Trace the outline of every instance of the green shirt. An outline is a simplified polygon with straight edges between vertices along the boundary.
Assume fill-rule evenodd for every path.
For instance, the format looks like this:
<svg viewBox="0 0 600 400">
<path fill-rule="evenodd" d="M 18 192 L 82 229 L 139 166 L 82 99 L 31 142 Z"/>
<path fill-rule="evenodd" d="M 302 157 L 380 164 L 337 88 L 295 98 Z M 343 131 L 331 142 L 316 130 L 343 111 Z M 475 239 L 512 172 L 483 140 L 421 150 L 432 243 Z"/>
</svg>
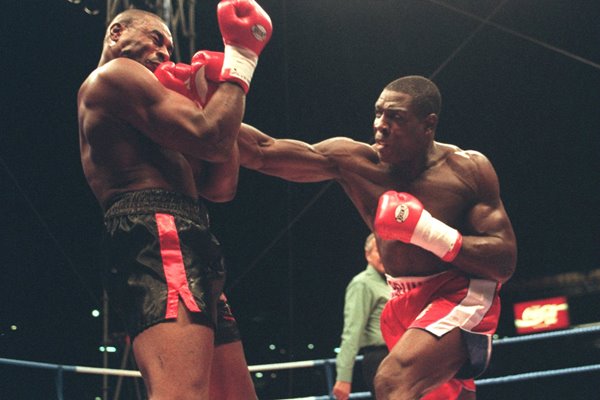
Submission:
<svg viewBox="0 0 600 400">
<path fill-rule="evenodd" d="M 380 317 L 384 306 L 390 297 L 391 289 L 387 284 L 384 276 L 377 271 L 373 266 L 367 265 L 366 269 L 355 276 L 346 288 L 344 310 L 344 324 L 340 349 L 336 359 L 337 380 L 351 382 L 355 360 L 360 349 L 367 346 L 374 346 L 385 345 L 380 328 Z"/>
</svg>

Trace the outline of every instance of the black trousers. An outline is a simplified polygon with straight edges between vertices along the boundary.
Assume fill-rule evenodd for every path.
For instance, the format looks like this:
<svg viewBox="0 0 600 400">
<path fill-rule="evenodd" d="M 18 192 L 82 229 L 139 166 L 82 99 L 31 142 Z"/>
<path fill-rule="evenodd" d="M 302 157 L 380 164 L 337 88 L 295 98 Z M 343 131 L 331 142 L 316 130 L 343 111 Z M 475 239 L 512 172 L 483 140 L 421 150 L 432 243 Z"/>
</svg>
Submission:
<svg viewBox="0 0 600 400">
<path fill-rule="evenodd" d="M 363 379 L 367 388 L 371 393 L 373 397 L 372 398 L 376 400 L 373 381 L 379 365 L 384 358 L 389 354 L 387 347 L 383 345 L 384 346 L 368 346 L 361 349 L 361 353 L 363 354 L 362 367 L 362 373 Z"/>
</svg>

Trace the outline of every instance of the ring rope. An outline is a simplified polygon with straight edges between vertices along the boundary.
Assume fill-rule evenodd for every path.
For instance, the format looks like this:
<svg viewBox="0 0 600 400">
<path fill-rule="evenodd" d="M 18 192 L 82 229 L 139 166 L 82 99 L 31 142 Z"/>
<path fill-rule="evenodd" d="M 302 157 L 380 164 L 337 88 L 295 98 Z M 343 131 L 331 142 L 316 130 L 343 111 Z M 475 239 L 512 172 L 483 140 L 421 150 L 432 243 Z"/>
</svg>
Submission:
<svg viewBox="0 0 600 400">
<path fill-rule="evenodd" d="M 55 364 L 20 360 L 4 358 L 0 358 L 0 364 L 5 364 L 9 365 L 27 367 L 60 370 L 70 372 L 89 374 L 106 375 L 133 377 L 141 378 L 141 374 L 139 371 L 131 370 L 124 370 L 92 367 L 68 365 Z"/>
<path fill-rule="evenodd" d="M 329 400 L 333 399 L 333 397 L 328 395 L 322 395 L 320 396 L 314 396 L 295 398 L 277 399 L 280 400 Z M 371 399 L 373 395 L 369 392 L 357 392 L 355 393 L 350 393 L 349 398 L 350 399 Z"/>
<path fill-rule="evenodd" d="M 538 378 L 543 378 L 569 374 L 596 371 L 600 370 L 600 364 L 589 365 L 551 370 L 532 372 L 511 375 L 500 377 L 477 380 L 475 382 L 477 386 L 482 386 L 491 384 L 506 383 L 519 381 Z"/>
<path fill-rule="evenodd" d="M 140 378 L 142 374 L 138 371 L 79 366 L 45 363 L 28 361 L 4 358 L 0 358 L 0 364 L 27 367 L 59 370 L 78 373 L 120 376 Z M 543 371 L 531 372 L 500 377 L 483 379 L 475 381 L 477 385 L 483 385 L 516 381 L 542 377 L 547 377 L 600 370 L 600 363 L 590 365 Z M 249 366 L 249 372 L 259 371 L 289 369 L 307 367 L 320 366 L 331 362 L 328 360 L 316 360 L 312 361 L 305 361 L 276 364 L 268 364 Z"/>
<path fill-rule="evenodd" d="M 37 368 L 58 370 L 60 376 L 64 371 L 87 374 L 108 375 L 141 378 L 141 372 L 134 370 L 126 370 L 46 363 L 5 358 L 0 358 L 0 364 Z M 590 372 L 600 370 L 600 364 L 588 365 L 551 370 L 530 372 L 512 375 L 476 380 L 476 385 L 481 386 L 540 378 L 552 377 L 562 375 Z M 495 339 L 492 344 L 497 345 L 519 343 L 529 341 L 561 337 L 570 335 L 600 332 L 600 324 L 588 327 L 579 327 L 560 331 L 540 333 L 518 337 Z M 248 366 L 249 372 L 280 370 L 335 365 L 335 358 L 311 360 Z M 285 400 L 329 400 L 331 396 L 312 396 Z M 351 399 L 367 398 L 371 396 L 369 392 L 359 392 L 350 394 Z M 61 377 L 57 377 L 57 388 L 62 392 L 62 382 Z M 356 359 L 358 361 L 362 360 L 363 356 L 359 355 Z"/>
<path fill-rule="evenodd" d="M 494 346 L 498 345 L 518 343 L 527 341 L 547 339 L 565 336 L 569 335 L 592 333 L 600 332 L 600 325 L 594 325 L 596 326 L 582 327 L 562 330 L 558 331 L 538 333 L 534 334 L 526 335 L 518 337 L 510 337 L 499 339 L 494 340 L 493 343 Z"/>
</svg>

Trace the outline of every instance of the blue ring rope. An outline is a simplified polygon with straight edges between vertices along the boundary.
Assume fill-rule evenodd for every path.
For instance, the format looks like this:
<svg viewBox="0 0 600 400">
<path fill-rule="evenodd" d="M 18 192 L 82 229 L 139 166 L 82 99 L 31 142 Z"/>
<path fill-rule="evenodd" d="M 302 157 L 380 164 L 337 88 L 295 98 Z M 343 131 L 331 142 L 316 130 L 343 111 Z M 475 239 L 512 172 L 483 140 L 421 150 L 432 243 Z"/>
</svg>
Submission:
<svg viewBox="0 0 600 400">
<path fill-rule="evenodd" d="M 546 332 L 533 334 L 517 337 L 513 337 L 497 339 L 493 340 L 493 345 L 498 345 L 518 343 L 523 342 L 535 340 L 540 340 L 573 335 L 578 334 L 582 334 L 600 332 L 600 326 L 593 326 L 591 327 L 584 327 L 561 330 L 562 331 Z"/>
<path fill-rule="evenodd" d="M 600 364 L 594 364 L 583 366 L 573 367 L 551 370 L 531 372 L 505 376 L 476 380 L 476 385 L 481 386 L 513 382 L 539 378 L 544 378 L 570 374 L 600 371 Z M 535 340 L 539 340 L 581 334 L 600 332 L 600 326 L 593 326 L 561 330 L 563 331 L 547 332 L 517 337 L 497 339 L 493 341 L 493 345 L 498 345 L 518 343 Z M 0 358 L 0 364 L 28 367 L 59 370 L 56 380 L 57 391 L 59 395 L 59 400 L 62 390 L 62 372 L 82 372 L 82 369 L 87 369 L 102 370 L 99 368 L 93 368 L 77 366 L 45 363 L 4 358 Z M 324 360 L 314 360 L 311 366 L 318 366 L 330 363 L 333 359 L 328 359 Z M 349 398 L 366 398 L 367 392 L 361 392 L 359 393 L 353 393 Z M 329 399 L 332 397 L 326 396 L 319 396 L 315 397 L 308 397 L 302 399 Z M 119 370 L 102 369 L 110 372 L 115 375 L 119 375 Z M 121 371 L 131 373 L 136 371 Z"/>
<path fill-rule="evenodd" d="M 519 381 L 538 378 L 544 378 L 562 375 L 595 371 L 600 370 L 600 364 L 595 364 L 591 365 L 551 370 L 517 374 L 500 377 L 477 380 L 475 382 L 477 386 L 483 386 L 491 384 L 506 383 Z"/>
</svg>

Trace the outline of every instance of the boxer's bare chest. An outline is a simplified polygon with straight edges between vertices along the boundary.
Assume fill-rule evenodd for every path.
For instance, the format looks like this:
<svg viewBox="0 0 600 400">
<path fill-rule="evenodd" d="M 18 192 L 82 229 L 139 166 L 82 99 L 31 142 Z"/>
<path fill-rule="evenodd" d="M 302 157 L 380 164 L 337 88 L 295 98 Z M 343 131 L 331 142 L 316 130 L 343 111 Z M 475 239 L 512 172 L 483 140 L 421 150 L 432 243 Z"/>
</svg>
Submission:
<svg viewBox="0 0 600 400">
<path fill-rule="evenodd" d="M 449 224 L 459 224 L 462 215 L 471 202 L 474 196 L 474 188 L 468 176 L 463 176 L 454 169 L 449 167 L 446 163 L 442 162 L 424 170 L 416 176 L 406 177 L 401 173 L 382 168 L 375 173 L 365 174 L 348 174 L 342 183 L 344 189 L 356 207 L 366 224 L 372 229 L 372 224 L 377 208 L 379 196 L 390 189 L 399 192 L 407 192 L 418 198 L 429 212 L 433 215 Z"/>
</svg>

